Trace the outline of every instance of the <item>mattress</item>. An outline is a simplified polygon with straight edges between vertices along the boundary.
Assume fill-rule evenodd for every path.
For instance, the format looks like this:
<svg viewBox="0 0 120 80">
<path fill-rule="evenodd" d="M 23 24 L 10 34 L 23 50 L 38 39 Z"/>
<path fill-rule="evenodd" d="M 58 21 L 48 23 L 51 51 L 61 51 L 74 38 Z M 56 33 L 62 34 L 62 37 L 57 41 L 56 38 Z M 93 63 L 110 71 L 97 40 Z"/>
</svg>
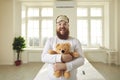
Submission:
<svg viewBox="0 0 120 80">
<path fill-rule="evenodd" d="M 78 80 L 105 80 L 105 78 L 93 67 L 95 66 L 91 66 L 93 65 L 86 59 L 85 60 L 85 64 L 77 69 L 78 71 L 77 76 Z"/>
<path fill-rule="evenodd" d="M 105 80 L 105 78 L 92 66 L 86 58 L 85 60 L 85 64 L 77 69 L 78 70 L 77 77 L 78 79 L 76 80 Z M 48 63 L 44 64 L 42 68 L 40 69 L 38 73 L 33 80 L 48 80 L 47 74 L 49 71 L 47 68 L 48 64 L 46 64 Z"/>
</svg>

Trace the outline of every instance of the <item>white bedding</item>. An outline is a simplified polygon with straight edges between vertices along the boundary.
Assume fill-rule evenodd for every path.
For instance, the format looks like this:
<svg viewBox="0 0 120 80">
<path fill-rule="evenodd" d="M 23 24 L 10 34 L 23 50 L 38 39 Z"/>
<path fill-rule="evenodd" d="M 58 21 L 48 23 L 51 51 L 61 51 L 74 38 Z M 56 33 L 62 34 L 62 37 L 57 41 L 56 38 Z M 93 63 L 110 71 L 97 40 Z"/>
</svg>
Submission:
<svg viewBox="0 0 120 80">
<path fill-rule="evenodd" d="M 85 60 L 85 64 L 82 66 L 78 68 L 78 75 L 77 73 L 78 80 L 105 80 L 105 78 L 92 66 L 86 58 Z"/>
<path fill-rule="evenodd" d="M 82 66 L 78 68 L 78 73 L 77 74 L 78 80 L 105 80 L 105 79 L 93 66 L 89 63 L 87 59 L 85 59 L 85 64 Z M 47 73 L 50 71 L 47 69 L 47 65 L 49 64 L 44 64 L 42 68 L 40 70 L 36 76 L 33 80 L 48 80 Z"/>
</svg>

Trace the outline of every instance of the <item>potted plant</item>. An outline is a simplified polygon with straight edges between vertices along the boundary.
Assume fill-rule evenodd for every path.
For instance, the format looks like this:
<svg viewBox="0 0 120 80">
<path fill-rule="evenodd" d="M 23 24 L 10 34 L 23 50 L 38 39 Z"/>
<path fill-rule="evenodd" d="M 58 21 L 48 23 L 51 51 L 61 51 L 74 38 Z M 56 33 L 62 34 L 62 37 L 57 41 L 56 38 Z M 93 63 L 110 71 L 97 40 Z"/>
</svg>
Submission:
<svg viewBox="0 0 120 80">
<path fill-rule="evenodd" d="M 19 36 L 20 37 L 15 37 L 12 45 L 13 45 L 13 50 L 15 50 L 17 54 L 17 60 L 15 61 L 15 65 L 18 66 L 21 64 L 20 55 L 23 50 L 26 46 L 25 41 L 23 37 Z"/>
</svg>

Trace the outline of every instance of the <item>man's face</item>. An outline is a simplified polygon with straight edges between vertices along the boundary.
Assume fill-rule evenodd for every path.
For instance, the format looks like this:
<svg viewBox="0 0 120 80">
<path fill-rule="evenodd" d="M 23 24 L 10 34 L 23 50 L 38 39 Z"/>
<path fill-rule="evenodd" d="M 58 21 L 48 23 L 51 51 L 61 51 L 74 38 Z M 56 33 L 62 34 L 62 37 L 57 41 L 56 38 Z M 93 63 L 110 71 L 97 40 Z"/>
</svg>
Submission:
<svg viewBox="0 0 120 80">
<path fill-rule="evenodd" d="M 69 35 L 69 23 L 68 23 L 64 21 L 61 21 L 56 23 L 57 29 L 56 27 L 57 35 L 60 39 L 67 39 Z"/>
</svg>

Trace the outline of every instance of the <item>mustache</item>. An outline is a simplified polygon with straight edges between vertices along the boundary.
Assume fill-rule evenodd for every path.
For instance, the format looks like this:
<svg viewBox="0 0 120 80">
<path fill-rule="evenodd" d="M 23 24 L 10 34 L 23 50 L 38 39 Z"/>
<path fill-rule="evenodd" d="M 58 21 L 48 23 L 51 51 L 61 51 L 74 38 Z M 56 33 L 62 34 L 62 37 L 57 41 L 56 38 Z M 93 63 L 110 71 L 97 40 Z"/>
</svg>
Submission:
<svg viewBox="0 0 120 80">
<path fill-rule="evenodd" d="M 60 30 L 62 30 L 62 29 L 66 30 L 66 28 L 64 27 L 59 29 Z"/>
</svg>

